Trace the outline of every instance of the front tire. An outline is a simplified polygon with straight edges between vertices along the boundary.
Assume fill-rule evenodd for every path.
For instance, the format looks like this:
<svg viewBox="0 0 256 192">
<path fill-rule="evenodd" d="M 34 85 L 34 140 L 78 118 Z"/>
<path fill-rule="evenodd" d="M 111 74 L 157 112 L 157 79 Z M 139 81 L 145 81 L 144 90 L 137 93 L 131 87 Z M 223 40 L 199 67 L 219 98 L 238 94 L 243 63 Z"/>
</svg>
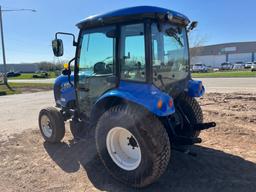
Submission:
<svg viewBox="0 0 256 192">
<path fill-rule="evenodd" d="M 39 127 L 42 135 L 46 142 L 52 143 L 56 143 L 60 142 L 63 138 L 65 133 L 65 127 L 64 120 L 62 115 L 58 109 L 54 107 L 49 107 L 45 109 L 42 109 L 39 114 Z"/>
<path fill-rule="evenodd" d="M 169 162 L 170 156 L 170 142 L 166 130 L 160 121 L 153 115 L 149 112 L 133 105 L 117 105 L 105 112 L 99 120 L 96 127 L 96 144 L 98 153 L 104 165 L 113 177 L 126 184 L 135 187 L 144 187 L 156 181 L 164 172 Z"/>
<path fill-rule="evenodd" d="M 182 120 L 183 122 L 181 127 L 177 127 L 176 130 L 176 131 L 180 136 L 193 137 L 198 137 L 200 133 L 200 131 L 196 131 L 191 129 L 190 126 L 195 124 L 202 123 L 203 123 L 203 113 L 201 108 L 199 104 L 195 98 L 190 97 L 186 94 L 184 93 L 179 96 L 176 101 L 179 107 L 178 109 L 177 107 L 177 114 L 178 112 L 180 117 L 181 115 L 183 118 Z M 186 119 L 189 120 L 190 124 L 189 125 L 186 121 Z M 183 117 L 185 115 L 187 117 Z M 182 111 L 182 112 L 179 111 L 183 110 Z M 183 115 L 180 114 L 182 114 L 183 112 Z"/>
</svg>

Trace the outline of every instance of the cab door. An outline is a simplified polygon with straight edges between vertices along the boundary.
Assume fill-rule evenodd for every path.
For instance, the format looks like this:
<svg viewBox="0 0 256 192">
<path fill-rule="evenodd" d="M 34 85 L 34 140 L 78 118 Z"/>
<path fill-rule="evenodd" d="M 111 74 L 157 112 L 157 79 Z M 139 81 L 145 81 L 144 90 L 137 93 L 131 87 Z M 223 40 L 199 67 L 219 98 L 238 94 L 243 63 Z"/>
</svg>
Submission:
<svg viewBox="0 0 256 192">
<path fill-rule="evenodd" d="M 102 27 L 96 29 L 90 30 L 86 30 L 81 34 L 80 39 L 79 49 L 77 61 L 77 67 L 78 69 L 76 73 L 77 102 L 79 111 L 89 117 L 92 109 L 93 105 L 101 95 L 112 88 L 116 87 L 116 53 L 116 27 Z"/>
</svg>

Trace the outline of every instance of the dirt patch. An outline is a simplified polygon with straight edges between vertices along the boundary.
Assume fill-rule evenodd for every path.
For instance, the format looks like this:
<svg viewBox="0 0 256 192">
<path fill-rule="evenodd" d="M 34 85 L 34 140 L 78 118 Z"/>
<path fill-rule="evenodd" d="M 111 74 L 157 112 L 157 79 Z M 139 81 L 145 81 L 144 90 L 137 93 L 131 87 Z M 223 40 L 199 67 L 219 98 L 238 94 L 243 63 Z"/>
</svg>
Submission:
<svg viewBox="0 0 256 192">
<path fill-rule="evenodd" d="M 20 93 L 33 93 L 37 92 L 48 91 L 52 90 L 53 85 L 51 84 L 41 84 L 37 83 L 39 84 L 34 83 L 34 84 L 25 83 L 23 84 L 14 84 L 12 87 L 14 90 L 19 92 Z"/>
<path fill-rule="evenodd" d="M 32 93 L 39 92 L 48 91 L 52 90 L 52 87 L 48 86 L 43 87 L 43 86 L 41 87 L 26 87 L 18 88 L 18 90 L 22 93 Z"/>
<path fill-rule="evenodd" d="M 196 153 L 196 157 L 187 155 L 177 152 L 172 152 L 171 161 L 166 172 L 160 180 L 142 191 L 251 191 L 255 191 L 256 187 L 256 104 L 256 95 L 248 94 L 226 94 L 212 93 L 199 100 L 204 111 L 205 121 L 216 121 L 217 125 L 216 129 L 205 131 L 201 134 L 203 140 L 202 144 L 192 147 L 192 151 Z M 134 190 L 117 182 L 106 172 L 96 153 L 94 142 L 93 131 L 88 131 L 85 141 L 74 144 L 69 131 L 66 135 L 63 143 L 55 145 L 44 143 L 38 130 L 27 130 L 21 134 L 10 137 L 7 141 L 0 142 L 0 191 L 7 191 L 96 191 L 100 190 L 109 191 L 132 191 Z"/>
</svg>

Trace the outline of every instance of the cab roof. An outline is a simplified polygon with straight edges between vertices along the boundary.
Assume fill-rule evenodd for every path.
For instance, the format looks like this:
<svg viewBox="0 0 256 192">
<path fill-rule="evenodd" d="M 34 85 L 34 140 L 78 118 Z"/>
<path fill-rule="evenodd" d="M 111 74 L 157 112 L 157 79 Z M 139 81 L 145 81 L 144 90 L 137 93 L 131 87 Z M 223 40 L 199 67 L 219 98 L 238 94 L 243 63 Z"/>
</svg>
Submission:
<svg viewBox="0 0 256 192">
<path fill-rule="evenodd" d="M 190 22 L 188 18 L 184 15 L 180 13 L 167 9 L 158 7 L 148 6 L 136 6 L 138 7 L 133 7 L 121 9 L 113 11 L 103 14 L 96 15 L 88 17 L 81 21 L 76 25 L 79 28 L 95 27 L 104 25 L 109 24 L 113 24 L 118 23 L 127 22 L 135 20 L 152 19 L 161 19 L 165 18 L 167 14 L 171 14 L 173 17 L 173 22 L 175 22 L 186 25 Z"/>
</svg>

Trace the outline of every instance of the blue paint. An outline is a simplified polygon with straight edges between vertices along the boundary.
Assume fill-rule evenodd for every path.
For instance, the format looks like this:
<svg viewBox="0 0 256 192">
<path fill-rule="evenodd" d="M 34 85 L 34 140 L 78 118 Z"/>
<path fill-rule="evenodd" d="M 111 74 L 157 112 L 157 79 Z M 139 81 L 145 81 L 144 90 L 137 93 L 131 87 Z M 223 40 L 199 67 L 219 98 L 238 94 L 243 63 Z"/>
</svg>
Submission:
<svg viewBox="0 0 256 192">
<path fill-rule="evenodd" d="M 54 85 L 54 90 L 55 100 L 57 104 L 63 107 L 67 107 L 67 104 L 71 101 L 75 101 L 76 99 L 76 95 L 74 86 L 71 86 L 68 80 L 68 76 L 60 75 L 60 76 L 56 78 Z M 93 75 L 93 71 L 86 71 L 84 72 L 79 72 L 79 77 L 80 79 L 84 79 Z M 70 79 L 73 85 L 74 85 L 74 74 L 71 74 Z"/>
<path fill-rule="evenodd" d="M 200 97 L 204 95 L 205 91 L 205 89 L 203 85 L 202 86 L 202 81 L 194 80 L 189 80 L 188 83 L 188 95 L 191 97 Z"/>
<path fill-rule="evenodd" d="M 76 99 L 75 88 L 71 86 L 68 80 L 68 76 L 60 75 L 60 76 L 56 78 L 54 85 L 54 93 L 56 104 L 57 104 L 63 107 L 67 107 L 67 104 L 71 101 L 75 101 Z M 74 76 L 73 73 L 70 77 L 71 82 L 74 84 Z"/>
<path fill-rule="evenodd" d="M 169 105 L 170 100 L 173 100 L 172 97 L 165 93 L 160 91 L 160 90 L 153 85 L 151 84 L 141 83 L 122 81 L 120 81 L 120 84 L 118 88 L 109 91 L 99 98 L 96 103 L 102 100 L 103 99 L 111 97 L 119 97 L 137 104 L 143 106 L 147 109 L 154 114 L 158 116 L 167 116 L 173 114 L 175 111 L 174 104 L 171 108 Z M 163 107 L 160 109 L 157 108 L 157 102 L 161 99 L 163 103 Z"/>
<path fill-rule="evenodd" d="M 169 104 L 174 102 L 172 97 L 166 93 L 160 90 L 151 83 L 141 83 L 129 81 L 125 81 L 121 80 L 118 87 L 114 89 L 108 91 L 98 98 L 94 106 L 97 106 L 97 103 L 102 101 L 107 98 L 118 97 L 123 99 L 137 104 L 144 107 L 149 111 L 158 116 L 168 116 L 175 113 L 174 103 L 171 107 Z M 190 22 L 188 18 L 184 15 L 177 12 L 162 8 L 150 6 L 139 6 L 137 7 L 127 8 L 114 11 L 104 14 L 89 17 L 77 24 L 78 27 L 88 24 L 92 24 L 95 22 L 103 21 L 108 19 L 114 22 L 117 17 L 121 17 L 126 19 L 126 16 L 140 16 L 144 18 L 145 15 L 150 15 L 151 18 L 157 14 L 158 15 L 164 16 L 169 13 L 173 15 L 173 17 L 182 20 L 186 23 Z M 68 81 L 68 77 L 61 75 L 56 80 L 54 86 L 54 91 L 55 99 L 56 103 L 62 107 L 67 107 L 68 103 L 76 100 L 76 95 L 75 88 L 71 86 Z M 203 95 L 205 91 L 204 87 L 200 81 L 189 80 L 187 89 L 189 97 L 199 97 Z M 79 72 L 79 76 L 80 80 L 87 78 L 94 75 L 92 71 L 87 71 L 85 72 Z M 161 100 L 162 102 L 162 107 L 158 109 L 157 103 Z M 74 85 L 74 75 L 72 74 L 70 78 Z"/>
<path fill-rule="evenodd" d="M 175 17 L 183 20 L 187 22 L 190 22 L 190 20 L 184 15 L 178 12 L 163 8 L 151 6 L 136 6 L 138 7 L 133 7 L 121 9 L 102 14 L 97 15 L 88 17 L 77 24 L 78 27 L 81 27 L 83 24 L 96 22 L 102 20 L 106 19 L 111 18 L 126 16 L 144 14 L 154 14 L 156 13 L 161 14 L 165 14 L 170 13 Z"/>
<path fill-rule="evenodd" d="M 173 98 L 167 94 L 163 92 L 161 92 L 158 88 L 151 84 L 131 82 L 124 81 L 120 81 L 119 87 L 111 90 L 107 92 L 98 99 L 96 103 L 100 102 L 103 99 L 111 97 L 118 97 L 132 102 L 145 107 L 147 109 L 154 114 L 158 116 L 167 116 L 173 114 L 175 110 L 174 106 L 170 107 L 169 103 Z M 55 100 L 57 104 L 63 107 L 67 107 L 67 104 L 71 101 L 75 101 L 76 97 L 75 88 L 70 85 L 68 81 L 68 77 L 61 75 L 55 80 L 54 89 Z M 191 97 L 199 97 L 203 96 L 205 92 L 205 88 L 202 84 L 202 81 L 194 80 L 188 80 L 188 95 Z M 157 102 L 161 99 L 163 102 L 163 107 L 160 109 L 157 108 Z M 72 83 L 74 83 L 74 76 L 72 73 L 71 78 Z M 88 76 L 86 73 L 85 78 Z"/>
</svg>

